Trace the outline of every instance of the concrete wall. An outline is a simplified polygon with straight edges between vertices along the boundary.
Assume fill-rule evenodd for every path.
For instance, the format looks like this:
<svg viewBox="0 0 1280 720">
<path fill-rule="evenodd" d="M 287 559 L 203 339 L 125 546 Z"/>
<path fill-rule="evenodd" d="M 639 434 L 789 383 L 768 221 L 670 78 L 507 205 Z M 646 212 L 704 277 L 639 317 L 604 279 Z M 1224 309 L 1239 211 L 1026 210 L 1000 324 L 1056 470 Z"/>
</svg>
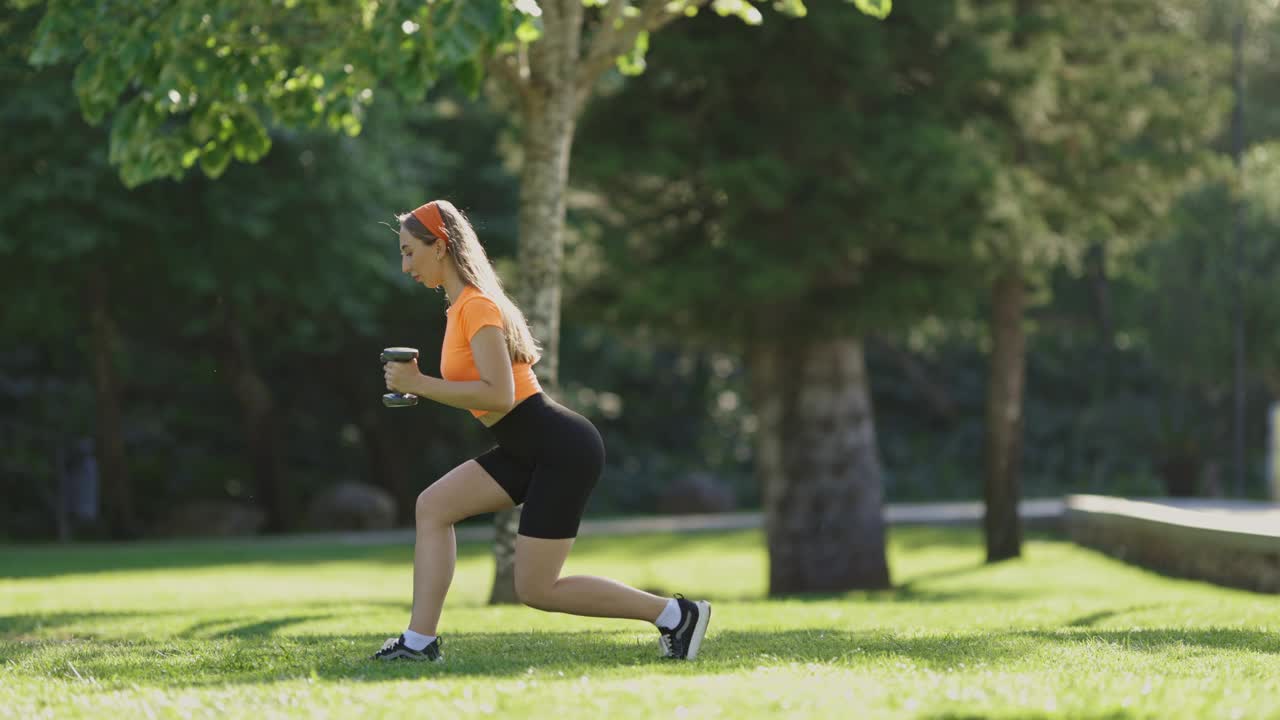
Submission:
<svg viewBox="0 0 1280 720">
<path fill-rule="evenodd" d="M 1099 550 L 1122 560 L 1167 574 L 1261 592 L 1280 593 L 1280 511 L 1276 506 L 1259 503 L 1166 503 L 1158 501 L 1136 501 L 1098 496 L 1074 495 L 1067 498 L 1064 521 L 1069 537 L 1079 544 Z"/>
</svg>

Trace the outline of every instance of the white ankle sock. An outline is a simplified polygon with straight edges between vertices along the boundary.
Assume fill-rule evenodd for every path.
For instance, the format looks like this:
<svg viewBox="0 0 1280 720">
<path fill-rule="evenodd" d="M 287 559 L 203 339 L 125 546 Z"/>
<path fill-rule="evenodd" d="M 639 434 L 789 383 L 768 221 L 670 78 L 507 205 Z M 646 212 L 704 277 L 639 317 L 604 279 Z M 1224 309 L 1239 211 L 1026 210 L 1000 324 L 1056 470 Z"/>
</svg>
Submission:
<svg viewBox="0 0 1280 720">
<path fill-rule="evenodd" d="M 404 644 L 414 651 L 420 651 L 434 641 L 436 636 L 432 636 L 424 635 L 408 629 L 403 632 Z"/>
<path fill-rule="evenodd" d="M 662 612 L 653 623 L 660 628 L 669 630 L 677 626 L 681 618 L 681 612 L 679 604 L 676 599 L 672 598 L 667 601 L 667 605 Z"/>
</svg>

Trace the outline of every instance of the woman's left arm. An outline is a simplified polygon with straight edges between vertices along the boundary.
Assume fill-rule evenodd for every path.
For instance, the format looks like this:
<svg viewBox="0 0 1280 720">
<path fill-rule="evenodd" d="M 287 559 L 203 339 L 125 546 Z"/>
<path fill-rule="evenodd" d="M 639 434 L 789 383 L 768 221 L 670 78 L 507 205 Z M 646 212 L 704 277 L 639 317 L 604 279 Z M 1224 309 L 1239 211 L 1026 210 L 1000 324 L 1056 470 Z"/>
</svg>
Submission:
<svg viewBox="0 0 1280 720">
<path fill-rule="evenodd" d="M 392 391 L 411 393 L 455 408 L 489 411 L 508 412 L 514 404 L 514 376 L 503 330 L 495 326 L 484 326 L 471 339 L 472 354 L 480 375 L 480 381 L 451 381 L 424 375 L 419 371 L 416 361 L 387 363 L 384 372 L 387 388 Z"/>
</svg>

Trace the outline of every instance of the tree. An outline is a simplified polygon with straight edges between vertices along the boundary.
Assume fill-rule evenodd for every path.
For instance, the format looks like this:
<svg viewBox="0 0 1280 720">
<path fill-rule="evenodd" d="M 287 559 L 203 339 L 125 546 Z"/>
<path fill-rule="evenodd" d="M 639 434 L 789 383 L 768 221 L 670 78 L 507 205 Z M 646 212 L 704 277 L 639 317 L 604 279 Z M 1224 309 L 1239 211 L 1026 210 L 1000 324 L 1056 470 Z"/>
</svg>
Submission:
<svg viewBox="0 0 1280 720">
<path fill-rule="evenodd" d="M 749 372 L 756 472 L 765 504 L 771 595 L 888 587 L 882 508 L 884 482 L 863 354 L 866 336 L 900 331 L 927 316 L 943 317 L 967 291 L 973 268 L 968 236 L 979 223 L 988 174 L 963 131 L 963 119 L 979 111 L 971 87 L 987 73 L 983 48 L 961 30 L 955 6 L 941 3 L 902 5 L 882 26 L 845 12 L 834 2 L 814 2 L 810 21 L 728 29 L 698 19 L 669 33 L 652 70 L 586 116 L 578 177 L 599 194 L 603 211 L 582 214 L 602 253 L 576 305 L 595 309 L 603 321 L 742 354 Z M 616 127 L 632 127 L 629 143 L 609 142 Z"/>
<path fill-rule="evenodd" d="M 2 69 L 4 125 L 24 137 L 1 161 L 11 188 L 0 203 L 0 276 L 17 292 L 0 321 L 0 333 L 39 356 L 50 357 L 53 378 L 75 378 L 88 368 L 96 421 L 87 425 L 68 400 L 40 393 L 30 400 L 50 408 L 43 416 L 59 418 L 58 429 L 30 428 L 64 444 L 72 435 L 93 432 L 103 489 L 104 531 L 112 537 L 136 537 L 155 516 L 156 504 L 200 494 L 189 487 L 175 493 L 166 481 L 160 493 L 137 469 L 152 462 L 157 446 L 139 454 L 138 436 L 148 427 L 181 430 L 189 403 L 230 401 L 225 409 L 241 415 L 224 433 L 240 440 L 226 454 L 244 447 L 246 494 L 265 511 L 268 530 L 294 530 L 310 476 L 287 458 L 291 383 L 280 383 L 276 368 L 315 359 L 314 365 L 338 365 L 341 382 L 324 383 L 349 399 L 351 416 L 363 422 L 374 483 L 383 484 L 411 514 L 410 477 L 387 440 L 408 429 L 382 427 L 362 409 L 380 406 L 375 359 L 386 323 L 375 314 L 409 284 L 394 282 L 393 235 L 376 221 L 386 219 L 386 202 L 409 203 L 429 184 L 456 177 L 476 194 L 513 195 L 485 166 L 472 167 L 464 177 L 452 155 L 470 142 L 453 143 L 447 153 L 436 140 L 424 142 L 410 131 L 434 138 L 453 122 L 426 108 L 407 112 L 387 102 L 368 118 L 374 130 L 368 138 L 276 131 L 273 152 L 257 165 L 229 168 L 229 183 L 212 183 L 199 176 L 154 182 L 129 191 L 107 161 L 107 133 L 83 123 L 66 67 L 31 69 L 22 62 L 30 48 L 20 42 L 5 46 L 12 59 Z M 0 7 L 6 37 L 30 39 L 38 13 Z M 472 138 L 493 141 L 493 121 L 466 117 Z M 203 406 L 207 429 L 219 430 L 221 405 Z M 353 347 L 369 383 L 349 370 Z M 191 444 L 211 454 L 222 454 L 215 441 Z M 199 389 L 211 384 L 232 391 L 201 396 Z M 508 241 L 512 233 L 499 227 L 497 240 Z M 241 474 L 233 459 L 227 470 L 233 477 Z"/>
<path fill-rule="evenodd" d="M 49 2 L 32 58 L 38 64 L 76 63 L 75 85 L 86 117 L 97 123 L 113 112 L 111 158 L 129 184 L 182 173 L 197 163 L 210 175 L 220 175 L 231 159 L 254 162 L 270 148 L 268 124 L 324 124 L 357 135 L 364 110 L 376 90 L 390 85 L 411 98 L 420 98 L 440 76 L 455 75 L 475 91 L 487 70 L 502 79 L 521 124 L 520 275 L 516 289 L 534 332 L 545 344 L 537 374 L 549 388 L 556 387 L 564 199 L 575 123 L 602 74 L 612 67 L 639 72 L 651 33 L 705 4 L 705 0 L 649 0 L 636 4 L 622 0 L 588 6 L 577 0 L 519 0 L 513 4 L 492 0 L 456 0 L 431 3 L 357 0 L 286 0 L 281 3 L 179 0 L 127 14 L 105 0 L 92 3 Z M 516 514 L 509 513 L 499 521 L 493 601 L 514 602 L 513 547 Z M 745 0 L 715 0 L 715 11 L 755 21 L 761 13 Z M 864 12 L 886 16 L 891 0 L 853 0 Z M 782 6 L 803 15 L 801 0 L 788 0 Z"/>
<path fill-rule="evenodd" d="M 1199 41 L 1192 3 L 1084 2 L 1068 7 L 1026 0 L 981 5 L 981 14 L 998 72 L 991 80 L 991 110 L 971 125 L 997 176 L 975 247 L 988 266 L 990 363 L 986 434 L 985 529 L 989 562 L 1020 555 L 1021 531 L 1018 515 L 1026 343 L 1024 324 L 1030 292 L 1042 284 L 1045 271 L 1062 263 L 1077 267 L 1092 250 L 1096 262 L 1115 262 L 1131 255 L 1179 191 L 1186 175 L 1203 161 L 1202 142 L 1216 131 L 1223 94 L 1212 89 L 1212 77 L 1222 55 Z"/>
<path fill-rule="evenodd" d="M 1276 7 L 1274 3 L 1252 0 L 1209 3 L 1207 29 L 1209 37 L 1229 35 L 1232 52 L 1230 79 L 1234 97 L 1229 136 L 1229 152 L 1242 179 L 1248 134 L 1259 139 L 1274 135 L 1278 117 L 1274 110 L 1274 64 L 1265 56 L 1274 53 Z M 1235 302 L 1231 312 L 1235 319 L 1235 329 L 1232 340 L 1234 348 L 1233 470 L 1234 489 L 1237 494 L 1243 494 L 1247 475 L 1245 455 L 1247 373 L 1246 362 L 1247 344 L 1245 328 L 1245 245 L 1250 241 L 1244 233 L 1245 209 L 1238 200 L 1230 222 L 1235 241 L 1234 255 L 1238 266 L 1231 274 L 1234 279 L 1231 289 Z M 1254 102 L 1259 100 L 1263 110 L 1258 113 Z M 1246 122 L 1245 114 L 1250 113 L 1252 122 Z"/>
<path fill-rule="evenodd" d="M 1280 145 L 1274 141 L 1255 145 L 1246 156 L 1240 176 L 1226 157 L 1221 157 L 1204 179 L 1180 198 L 1172 211 L 1172 224 L 1136 257 L 1135 281 L 1145 291 L 1129 304 L 1143 327 L 1138 339 L 1168 386 L 1170 413 L 1158 458 L 1172 494 L 1196 494 L 1200 472 L 1223 433 L 1215 432 L 1208 419 L 1229 417 L 1222 401 L 1229 398 L 1236 303 L 1240 302 L 1248 345 L 1247 365 L 1274 399 L 1280 398 L 1280 343 L 1272 329 L 1280 325 L 1280 233 Z M 1242 257 L 1237 258 L 1233 235 L 1225 232 L 1239 203 L 1246 241 Z M 1264 425 L 1265 403 L 1251 403 L 1252 438 L 1260 438 L 1259 428 Z M 1238 281 L 1242 290 L 1239 301 L 1232 289 Z"/>
<path fill-rule="evenodd" d="M 65 88 L 71 76 L 64 67 L 33 71 L 23 65 L 37 13 L 0 7 L 0 35 L 15 40 L 5 43 L 0 71 L 0 111 L 7 133 L 24 139 L 0 155 L 0 170 L 12 185 L 0 202 L 0 275 L 6 287 L 26 287 L 28 292 L 12 293 L 0 318 L 0 332 L 27 340 L 23 345 L 45 348 L 59 368 L 65 355 L 89 356 L 93 407 L 97 421 L 89 428 L 66 428 L 74 432 L 93 433 L 101 486 L 104 530 L 109 537 L 128 538 L 139 534 L 135 492 L 125 461 L 119 373 L 120 343 L 117 313 L 112 304 L 114 289 L 106 280 L 119 266 L 116 250 L 139 217 L 146 194 L 140 194 L 135 206 L 113 203 L 115 179 L 107 164 L 104 132 L 84 133 L 70 93 L 47 92 L 50 86 Z M 77 327 L 76 339 L 87 338 L 87 343 L 66 342 L 65 328 Z M 54 278 L 69 278 L 76 282 L 54 282 Z"/>
</svg>

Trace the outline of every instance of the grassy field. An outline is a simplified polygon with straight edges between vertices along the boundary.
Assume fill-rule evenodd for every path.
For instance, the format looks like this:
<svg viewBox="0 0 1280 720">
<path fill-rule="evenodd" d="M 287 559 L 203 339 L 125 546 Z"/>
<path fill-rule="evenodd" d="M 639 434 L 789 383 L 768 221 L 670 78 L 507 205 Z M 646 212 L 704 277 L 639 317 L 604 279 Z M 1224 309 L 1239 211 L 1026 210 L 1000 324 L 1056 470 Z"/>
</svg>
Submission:
<svg viewBox="0 0 1280 720">
<path fill-rule="evenodd" d="M 986 568 L 976 530 L 894 528 L 889 541 L 896 590 L 809 599 L 764 600 L 766 558 L 758 532 L 582 539 L 569 560 L 568 573 L 603 573 L 655 591 L 712 599 L 716 611 L 702 656 L 692 664 L 659 660 L 654 629 L 645 624 L 485 607 L 491 567 L 486 545 L 465 545 L 442 627 L 446 664 L 373 663 L 364 658 L 407 622 L 411 548 L 236 542 L 0 550 L 0 717 L 388 717 L 693 718 L 805 717 L 1022 718 L 1280 718 L 1280 599 L 1155 576 L 1053 538 L 1032 538 L 1021 560 Z"/>
</svg>

